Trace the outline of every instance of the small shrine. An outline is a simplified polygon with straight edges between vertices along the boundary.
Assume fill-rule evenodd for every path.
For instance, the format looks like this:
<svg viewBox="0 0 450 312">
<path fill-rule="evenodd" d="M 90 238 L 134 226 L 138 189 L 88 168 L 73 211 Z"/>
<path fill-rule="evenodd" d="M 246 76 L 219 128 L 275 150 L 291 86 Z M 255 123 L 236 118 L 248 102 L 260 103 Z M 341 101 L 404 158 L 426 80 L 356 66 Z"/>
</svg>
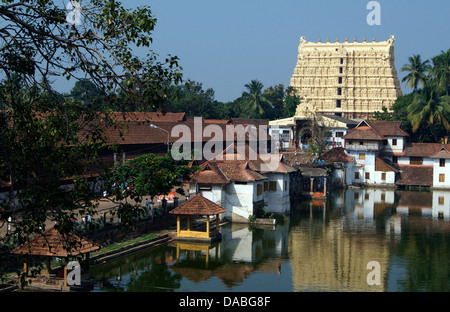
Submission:
<svg viewBox="0 0 450 312">
<path fill-rule="evenodd" d="M 13 254 L 24 256 L 23 272 L 28 276 L 28 272 L 27 257 L 45 257 L 47 260 L 47 269 L 45 274 L 40 276 L 36 279 L 29 277 L 32 281 L 32 285 L 36 285 L 42 288 L 58 288 L 62 290 L 68 287 L 67 282 L 67 263 L 70 258 L 78 257 L 84 255 L 87 262 L 89 259 L 89 254 L 101 248 L 98 245 L 85 238 L 80 237 L 72 233 L 60 233 L 54 226 L 12 250 Z M 51 258 L 59 258 L 64 260 L 65 264 L 62 269 L 60 277 L 55 276 L 50 266 Z"/>
<path fill-rule="evenodd" d="M 182 240 L 210 242 L 220 238 L 219 227 L 219 214 L 227 211 L 223 208 L 199 194 L 197 194 L 190 199 L 176 208 L 170 211 L 171 214 L 177 215 L 177 232 L 176 239 Z M 191 217 L 206 216 L 206 230 L 204 231 L 191 229 Z M 181 229 L 181 217 L 186 215 L 187 219 L 186 229 Z M 211 230 L 210 221 L 211 221 L 210 216 L 215 216 L 216 225 L 214 230 Z"/>
</svg>

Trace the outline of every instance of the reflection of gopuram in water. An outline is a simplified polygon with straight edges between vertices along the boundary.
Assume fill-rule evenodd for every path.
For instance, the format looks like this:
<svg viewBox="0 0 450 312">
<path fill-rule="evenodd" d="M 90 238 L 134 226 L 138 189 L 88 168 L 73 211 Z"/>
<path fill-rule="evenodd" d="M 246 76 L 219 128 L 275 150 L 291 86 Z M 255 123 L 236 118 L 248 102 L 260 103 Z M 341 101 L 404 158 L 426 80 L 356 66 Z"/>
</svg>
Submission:
<svg viewBox="0 0 450 312">
<path fill-rule="evenodd" d="M 376 229 L 376 224 L 373 219 L 391 205 L 381 200 L 381 193 L 374 190 L 356 190 L 352 192 L 347 191 L 344 196 L 333 196 L 330 205 L 340 208 L 343 218 L 327 218 L 326 213 L 332 210 L 328 207 L 326 201 L 322 203 L 323 207 L 316 206 L 321 202 L 316 202 L 314 206 L 309 207 L 310 211 L 305 213 L 305 217 L 300 219 L 300 223 L 292 228 L 289 239 L 289 248 L 293 277 L 293 291 L 384 291 L 384 280 L 386 276 L 389 262 L 389 253 L 388 248 L 383 242 L 385 238 L 373 235 L 371 228 Z M 368 285 L 366 276 L 372 271 L 366 267 L 370 261 L 377 261 L 380 265 L 380 279 L 381 285 Z M 314 210 L 322 210 L 322 215 L 313 214 Z M 392 194 L 384 194 L 384 199 L 389 198 Z M 332 213 L 337 213 L 334 208 Z M 322 285 L 327 285 L 325 289 Z"/>
<path fill-rule="evenodd" d="M 231 290 L 242 291 L 408 291 L 447 290 L 450 269 L 448 246 L 450 238 L 450 191 L 416 192 L 370 189 L 353 189 L 332 192 L 329 200 L 304 200 L 293 208 L 288 222 L 271 227 L 255 227 L 244 224 L 227 224 L 221 227 L 222 241 L 205 244 L 179 241 L 131 254 L 91 268 L 91 275 L 97 282 L 97 290 L 140 291 L 182 291 L 186 290 L 221 291 L 225 287 Z M 369 285 L 367 279 L 373 268 L 366 265 L 375 260 L 379 265 L 380 285 Z"/>
<path fill-rule="evenodd" d="M 407 192 L 378 189 L 355 189 L 340 193 L 334 193 L 332 198 L 329 202 L 311 201 L 301 207 L 303 211 L 300 217 L 300 221 L 291 227 L 289 239 L 289 253 L 293 274 L 293 291 L 300 291 L 305 290 L 312 291 L 316 290 L 331 291 L 386 291 L 389 284 L 391 261 L 389 247 L 386 243 L 386 237 L 394 243 L 400 241 L 402 234 L 402 222 L 408 222 L 408 229 L 412 227 L 433 232 L 449 232 L 448 223 L 439 220 L 449 220 L 450 214 L 450 192 L 443 191 L 423 192 Z M 366 265 L 371 261 L 376 261 L 380 264 L 381 274 L 381 285 L 368 285 L 366 276 L 371 272 Z"/>
</svg>

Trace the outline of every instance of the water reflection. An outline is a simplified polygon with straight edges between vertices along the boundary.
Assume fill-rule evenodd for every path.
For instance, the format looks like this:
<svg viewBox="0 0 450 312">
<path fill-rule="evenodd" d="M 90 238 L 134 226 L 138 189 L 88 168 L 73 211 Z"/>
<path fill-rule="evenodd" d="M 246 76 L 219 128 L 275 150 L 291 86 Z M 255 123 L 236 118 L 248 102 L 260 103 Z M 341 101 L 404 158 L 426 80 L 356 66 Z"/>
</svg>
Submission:
<svg viewBox="0 0 450 312">
<path fill-rule="evenodd" d="M 334 192 L 328 201 L 315 200 L 302 202 L 292 207 L 288 223 L 271 227 L 255 227 L 242 224 L 229 224 L 221 228 L 223 241 L 208 245 L 174 243 L 137 253 L 93 268 L 90 273 L 98 281 L 95 290 L 100 291 L 447 291 L 450 280 L 450 192 L 441 191 L 427 192 L 414 192 L 367 189 L 350 190 Z M 366 266 L 371 260 L 380 263 L 380 285 L 369 285 L 366 278 L 370 271 Z"/>
</svg>

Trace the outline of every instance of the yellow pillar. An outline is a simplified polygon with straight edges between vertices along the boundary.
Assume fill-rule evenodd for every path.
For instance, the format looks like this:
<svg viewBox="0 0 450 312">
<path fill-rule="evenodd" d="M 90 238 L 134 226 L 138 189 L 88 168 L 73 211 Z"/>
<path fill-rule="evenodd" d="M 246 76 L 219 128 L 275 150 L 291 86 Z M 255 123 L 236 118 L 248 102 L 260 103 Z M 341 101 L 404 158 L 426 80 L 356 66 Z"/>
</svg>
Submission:
<svg viewBox="0 0 450 312">
<path fill-rule="evenodd" d="M 68 262 L 67 264 L 67 259 L 65 259 L 64 272 L 64 279 L 63 283 L 64 281 L 64 286 L 67 286 L 67 266 Z"/>
<path fill-rule="evenodd" d="M 177 215 L 177 237 L 181 236 L 180 235 L 180 215 Z"/>
<path fill-rule="evenodd" d="M 23 273 L 27 273 L 26 274 L 28 273 L 27 268 L 27 263 L 28 262 L 24 261 L 23 266 Z"/>
<path fill-rule="evenodd" d="M 208 214 L 207 216 L 207 226 L 206 230 L 207 230 L 206 232 L 208 238 L 210 235 L 210 221 L 209 217 L 210 218 Z"/>
</svg>

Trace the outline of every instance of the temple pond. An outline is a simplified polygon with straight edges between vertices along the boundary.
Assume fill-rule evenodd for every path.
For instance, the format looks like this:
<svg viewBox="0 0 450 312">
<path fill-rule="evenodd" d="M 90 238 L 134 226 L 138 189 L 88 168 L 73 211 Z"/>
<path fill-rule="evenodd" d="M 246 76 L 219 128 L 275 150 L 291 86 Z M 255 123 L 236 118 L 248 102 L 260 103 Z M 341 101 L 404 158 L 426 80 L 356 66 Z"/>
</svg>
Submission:
<svg viewBox="0 0 450 312">
<path fill-rule="evenodd" d="M 257 227 L 244 224 L 228 224 L 222 227 L 222 241 L 207 245 L 172 242 L 163 246 L 152 248 L 91 267 L 91 276 L 95 281 L 94 291 L 162 292 L 189 291 L 291 292 L 304 291 L 448 291 L 450 287 L 450 192 L 439 191 L 427 192 L 399 191 L 367 189 L 352 189 L 333 192 L 327 201 L 307 200 L 293 205 L 288 222 L 271 227 Z M 379 285 L 368 283 L 367 277 L 373 270 L 367 264 L 374 261 L 379 264 Z"/>
</svg>

